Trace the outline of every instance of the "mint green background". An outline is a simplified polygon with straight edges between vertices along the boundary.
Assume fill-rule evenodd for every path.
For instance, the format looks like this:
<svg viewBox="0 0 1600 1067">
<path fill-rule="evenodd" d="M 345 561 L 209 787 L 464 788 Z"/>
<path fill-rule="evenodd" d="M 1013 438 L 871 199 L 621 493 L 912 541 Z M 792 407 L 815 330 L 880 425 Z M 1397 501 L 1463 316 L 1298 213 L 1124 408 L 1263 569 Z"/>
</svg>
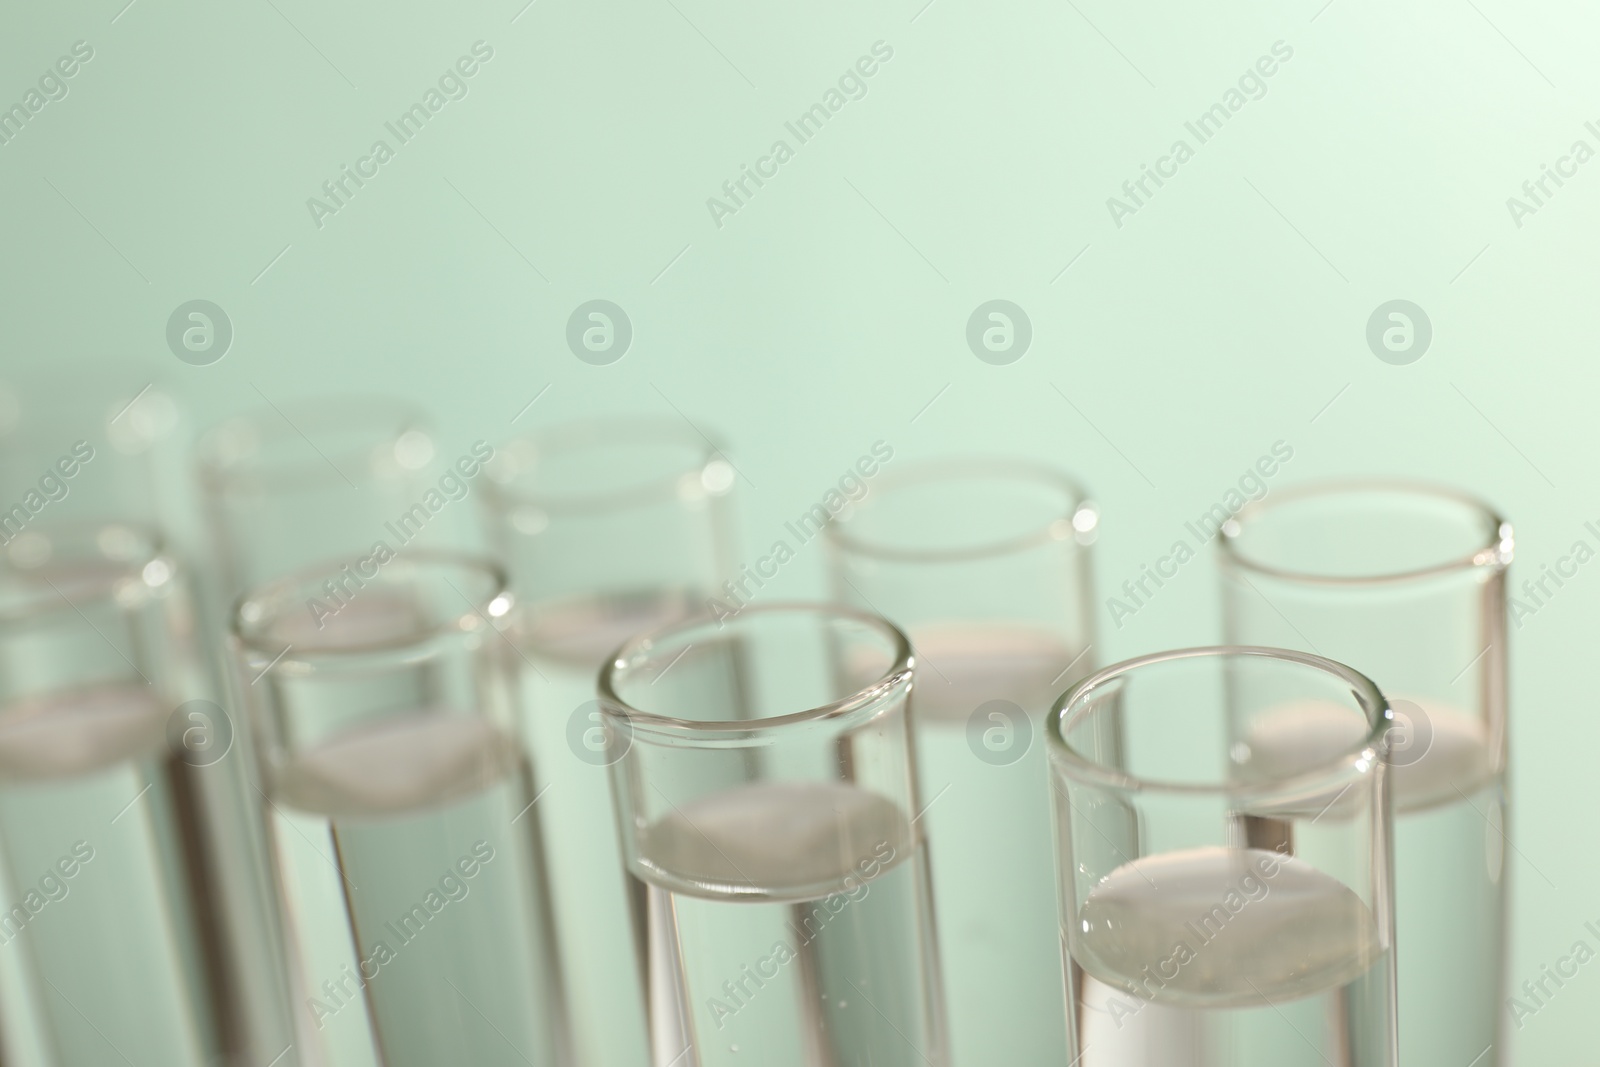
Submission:
<svg viewBox="0 0 1600 1067">
<path fill-rule="evenodd" d="M 80 38 L 94 58 L 0 155 L 0 369 L 109 356 L 188 395 L 201 420 L 312 394 L 369 389 L 423 400 L 447 428 L 442 460 L 471 440 L 600 413 L 682 414 L 731 441 L 746 557 L 752 559 L 879 437 L 905 459 L 972 451 L 1034 455 L 1076 471 L 1105 510 L 1096 568 L 1105 590 L 1136 574 L 1280 438 L 1296 455 L 1274 484 L 1332 474 L 1397 474 L 1473 488 L 1515 519 L 1521 576 L 1562 555 L 1600 513 L 1593 470 L 1593 243 L 1600 212 L 1600 163 L 1590 163 L 1519 229 L 1505 200 L 1582 137 L 1598 91 L 1591 47 L 1600 19 L 1575 4 L 1306 2 L 1225 5 L 975 4 L 967 0 L 777 7 L 674 0 L 393 5 L 251 0 L 229 5 L 107 0 L 8 7 L 0 17 L 0 104 L 10 104 Z M 1587 567 L 1514 634 L 1515 985 L 1564 954 L 1600 911 L 1593 758 L 1600 735 L 1586 686 L 1600 573 Z M 304 204 L 480 38 L 496 52 L 455 101 L 319 231 Z M 895 58 L 735 216 L 715 227 L 704 203 L 881 38 Z M 1295 54 L 1242 111 L 1120 230 L 1104 204 L 1280 38 Z M 1101 660 L 1217 638 L 1214 564 L 1200 558 L 1118 630 L 1102 610 Z M 1600 972 L 1587 967 L 1514 1036 L 1520 1064 L 1572 1062 L 1591 1043 Z M 196 297 L 224 306 L 237 331 L 231 352 L 210 368 L 180 364 L 163 340 L 171 309 Z M 613 366 L 585 365 L 564 347 L 567 314 L 594 297 L 617 301 L 633 319 L 633 347 Z M 966 316 L 992 298 L 1015 300 L 1032 317 L 1032 349 L 1010 367 L 982 364 L 965 346 Z M 1420 363 L 1390 367 L 1365 347 L 1367 315 L 1395 297 L 1426 308 L 1435 338 Z M 783 570 L 772 597 L 822 591 L 822 551 L 813 543 Z"/>
</svg>

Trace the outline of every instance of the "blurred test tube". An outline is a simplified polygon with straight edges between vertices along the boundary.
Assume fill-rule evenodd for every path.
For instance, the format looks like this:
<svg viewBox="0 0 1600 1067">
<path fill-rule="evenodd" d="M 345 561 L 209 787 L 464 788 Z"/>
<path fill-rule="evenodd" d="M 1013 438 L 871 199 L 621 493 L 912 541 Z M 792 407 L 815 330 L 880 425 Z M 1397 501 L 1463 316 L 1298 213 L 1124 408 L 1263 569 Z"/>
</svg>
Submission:
<svg viewBox="0 0 1600 1067">
<path fill-rule="evenodd" d="M 628 637 L 702 609 L 727 572 L 728 497 L 736 472 L 715 446 L 690 427 L 639 422 L 596 422 L 553 430 L 502 444 L 490 464 L 487 502 L 498 550 L 507 562 L 519 604 L 514 627 L 522 659 L 530 744 L 544 789 L 541 800 L 555 880 L 554 896 L 581 1063 L 642 1067 L 647 1058 L 640 948 L 627 894 L 606 767 L 610 760 L 595 691 L 602 662 Z"/>
</svg>

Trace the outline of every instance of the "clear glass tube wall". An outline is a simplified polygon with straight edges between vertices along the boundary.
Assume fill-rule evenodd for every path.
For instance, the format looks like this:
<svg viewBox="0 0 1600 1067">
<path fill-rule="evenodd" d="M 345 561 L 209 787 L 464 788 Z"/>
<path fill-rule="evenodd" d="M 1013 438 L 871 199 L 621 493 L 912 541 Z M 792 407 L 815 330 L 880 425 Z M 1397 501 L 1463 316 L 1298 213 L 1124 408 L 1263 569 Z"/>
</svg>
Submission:
<svg viewBox="0 0 1600 1067">
<path fill-rule="evenodd" d="M 686 425 L 636 421 L 591 423 L 555 429 L 501 444 L 486 471 L 486 500 L 496 549 L 509 568 L 518 606 L 511 629 L 518 643 L 530 749 L 547 792 L 542 800 L 552 861 L 559 874 L 554 891 L 580 1053 L 587 1062 L 639 1067 L 647 1062 L 643 975 L 616 835 L 596 693 L 596 679 L 606 657 L 626 638 L 703 609 L 727 573 L 729 492 L 736 474 L 714 446 Z"/>
<path fill-rule="evenodd" d="M 293 617 L 305 627 L 305 640 L 312 643 L 338 614 L 348 626 L 365 617 L 380 619 L 389 607 L 382 587 L 358 599 L 348 595 L 362 580 L 359 573 L 397 554 L 440 542 L 439 529 L 453 518 L 471 516 L 470 505 L 451 501 L 470 483 L 452 469 L 448 476 L 464 488 L 449 497 L 440 491 L 435 439 L 426 419 L 408 405 L 375 396 L 336 396 L 307 400 L 264 401 L 265 407 L 227 419 L 202 433 L 191 456 L 205 525 L 209 589 L 204 608 L 218 635 L 227 633 L 236 599 L 250 588 L 272 581 L 300 567 L 334 559 L 346 571 L 320 593 L 317 613 Z M 259 801 L 261 782 L 245 783 L 251 823 L 240 835 L 252 837 L 265 863 L 266 833 Z M 258 761 L 252 747 L 253 735 L 240 715 L 239 743 L 252 776 Z M 476 470 L 477 460 L 468 454 L 469 470 Z"/>
<path fill-rule="evenodd" d="M 256 729 L 278 885 L 300 992 L 296 1012 L 313 1061 L 328 1067 L 378 1063 L 393 1067 L 467 1063 L 492 1067 L 565 1062 L 568 1054 L 558 952 L 552 931 L 536 786 L 519 736 L 512 647 L 495 626 L 512 608 L 502 572 L 491 564 L 419 551 L 395 558 L 350 591 L 354 599 L 382 598 L 381 614 L 340 613 L 319 630 L 305 625 L 325 580 L 340 573 L 336 565 L 306 570 L 252 592 L 239 603 L 234 630 L 240 681 Z"/>
<path fill-rule="evenodd" d="M 1159 653 L 1107 667 L 1063 694 L 1048 722 L 1072 1059 L 1086 1067 L 1395 1067 L 1393 941 L 1387 703 L 1373 684 L 1353 670 L 1318 657 L 1279 649 L 1224 647 Z M 1292 709 L 1315 701 L 1325 715 L 1321 732 L 1301 731 Z"/>
<path fill-rule="evenodd" d="M 219 854 L 221 796 L 238 783 L 220 764 L 230 751 L 230 718 L 210 700 L 190 699 L 199 671 L 193 609 L 178 565 L 151 531 L 120 523 L 31 527 L 7 543 L 0 572 L 0 848 L 6 898 L 0 920 L 0 956 L 7 1046 L 23 1062 L 92 1063 L 130 1061 L 206 1067 L 222 1058 L 266 1055 L 257 1008 L 282 1003 L 274 971 L 249 968 L 223 910 L 241 903 L 224 895 Z"/>
<path fill-rule="evenodd" d="M 1509 869 L 1515 855 L 1506 837 L 1507 669 L 1506 581 L 1513 548 L 1512 527 L 1485 504 L 1447 489 L 1403 484 L 1345 483 L 1284 490 L 1248 506 L 1222 528 L 1224 626 L 1228 640 L 1300 648 L 1347 662 L 1376 680 L 1394 704 L 1400 726 L 1394 745 L 1398 964 L 1402 1062 L 1419 1067 L 1445 1067 L 1458 1062 L 1496 1063 L 1504 1056 L 1506 904 Z M 1300 709 L 1307 729 L 1319 729 L 1318 708 Z"/>
<path fill-rule="evenodd" d="M 774 1067 L 834 1067 L 865 1062 L 887 1067 L 943 1067 L 946 1059 L 925 853 L 907 717 L 913 665 L 905 636 L 877 616 L 814 605 L 757 605 L 726 621 L 706 616 L 629 641 L 606 668 L 600 683 L 619 825 L 633 896 L 644 918 L 653 1064 L 722 1067 L 758 1062 Z"/>
<path fill-rule="evenodd" d="M 921 790 L 930 807 L 924 816 L 946 976 L 954 1062 L 1054 1063 L 1068 1060 L 1060 997 L 1061 961 L 1056 946 L 1038 935 L 1055 917 L 1043 732 L 1044 719 L 1055 696 L 1093 667 L 1092 584 L 1088 546 L 1095 536 L 1098 515 L 1072 480 L 1048 467 L 992 460 L 964 460 L 905 467 L 868 482 L 869 492 L 827 527 L 835 597 L 860 609 L 881 613 L 908 632 L 920 666 L 912 703 Z"/>
<path fill-rule="evenodd" d="M 191 700 L 207 702 L 211 710 L 195 713 L 219 721 L 230 736 L 224 749 L 196 775 L 205 856 L 215 883 L 215 906 L 231 963 L 229 969 L 243 993 L 237 1014 L 252 1058 L 269 1061 L 293 1043 L 271 901 L 257 801 L 247 779 L 251 764 L 246 730 L 235 731 L 219 668 L 225 617 L 208 564 L 189 451 L 192 423 L 166 381 L 147 377 L 147 369 L 123 359 L 53 364 L 46 368 L 6 368 L 0 387 L 0 545 L 9 546 L 4 565 L 27 571 L 46 545 L 57 567 L 74 544 L 87 544 L 80 532 L 97 527 L 130 526 L 149 531 L 173 572 L 166 604 L 185 606 L 168 617 L 184 630 L 171 648 L 174 706 Z"/>
</svg>

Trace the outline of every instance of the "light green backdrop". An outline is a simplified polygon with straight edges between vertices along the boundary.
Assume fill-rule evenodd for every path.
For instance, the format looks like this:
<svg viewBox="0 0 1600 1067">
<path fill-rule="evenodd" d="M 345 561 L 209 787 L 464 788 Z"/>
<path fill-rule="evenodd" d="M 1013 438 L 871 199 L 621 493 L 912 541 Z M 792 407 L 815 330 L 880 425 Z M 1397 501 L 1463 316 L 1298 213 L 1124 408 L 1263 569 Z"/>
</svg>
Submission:
<svg viewBox="0 0 1600 1067">
<path fill-rule="evenodd" d="M 458 443 L 607 411 L 687 418 L 731 441 L 747 559 L 881 437 L 903 458 L 978 451 L 1038 456 L 1074 470 L 1105 511 L 1096 567 L 1104 589 L 1134 575 L 1280 438 L 1295 454 L 1275 483 L 1333 474 L 1397 473 L 1473 488 L 1514 518 L 1521 577 L 1562 555 L 1600 513 L 1592 467 L 1594 237 L 1600 212 L 1600 162 L 1582 166 L 1533 213 L 1514 220 L 1506 201 L 1582 139 L 1600 149 L 1593 43 L 1600 19 L 1576 5 L 1348 0 L 1232 4 L 972 3 L 749 5 L 673 0 L 357 4 L 77 0 L 0 11 L 0 106 L 9 106 L 80 39 L 94 55 L 0 152 L 0 368 L 109 355 L 175 384 L 202 418 L 326 391 L 376 390 L 424 400 Z M 1586 694 L 1600 567 L 1585 568 L 1514 632 L 1515 986 L 1563 953 L 1600 912 L 1594 769 L 1600 727 Z M 1117 629 L 1103 610 L 1100 660 L 1217 638 L 1214 566 L 1201 558 Z M 1514 1035 L 1520 1064 L 1568 1063 L 1591 1046 L 1600 974 L 1584 971 Z M 236 334 L 225 359 L 204 368 L 178 362 L 164 339 L 168 315 L 196 297 L 225 308 Z M 580 303 L 599 297 L 625 308 L 634 337 L 620 362 L 590 366 L 567 350 L 566 319 Z M 965 340 L 968 315 L 990 298 L 1016 302 L 1033 324 L 1029 351 L 1010 366 L 980 362 Z M 1413 300 L 1430 318 L 1434 338 L 1419 362 L 1391 366 L 1367 347 L 1367 317 L 1390 299 Z M 480 39 L 494 54 L 406 145 L 384 130 Z M 784 129 L 880 40 L 894 53 L 807 144 Z M 1207 144 L 1184 130 L 1280 40 L 1293 53 Z M 319 228 L 305 202 L 382 137 L 396 154 Z M 705 202 L 781 137 L 795 154 L 719 228 Z M 1106 202 L 1181 137 L 1195 153 L 1119 227 Z M 822 591 L 821 550 L 812 543 L 782 573 L 770 596 Z"/>
</svg>

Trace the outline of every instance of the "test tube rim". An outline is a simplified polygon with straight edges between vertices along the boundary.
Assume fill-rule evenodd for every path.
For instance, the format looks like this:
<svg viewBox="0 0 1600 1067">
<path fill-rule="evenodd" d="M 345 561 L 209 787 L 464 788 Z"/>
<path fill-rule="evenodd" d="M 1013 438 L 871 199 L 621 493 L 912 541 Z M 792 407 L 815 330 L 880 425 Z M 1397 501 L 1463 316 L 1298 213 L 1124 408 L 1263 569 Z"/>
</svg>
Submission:
<svg viewBox="0 0 1600 1067">
<path fill-rule="evenodd" d="M 489 594 L 477 600 L 462 593 L 466 607 L 459 615 L 443 617 L 424 628 L 403 637 L 361 642 L 347 642 L 321 646 L 292 643 L 293 656 L 278 642 L 261 639 L 259 622 L 247 622 L 243 617 L 248 605 L 272 597 L 275 602 L 323 576 L 337 576 L 347 560 L 327 560 L 299 568 L 246 590 L 235 599 L 228 616 L 229 635 L 242 649 L 274 659 L 274 669 L 283 664 L 306 664 L 318 661 L 346 661 L 362 656 L 422 649 L 441 638 L 493 627 L 492 619 L 513 617 L 514 599 L 505 568 L 489 557 L 439 550 L 414 550 L 401 556 L 408 566 L 450 567 L 487 578 Z M 502 605 L 499 611 L 491 609 L 498 601 Z"/>
<path fill-rule="evenodd" d="M 201 485 L 208 496 L 232 497 L 285 488 L 299 490 L 347 482 L 350 473 L 357 473 L 358 480 L 368 475 L 370 452 L 347 449 L 331 456 L 322 450 L 289 462 L 264 463 L 256 456 L 229 459 L 219 454 L 222 435 L 240 424 L 252 424 L 261 434 L 261 440 L 301 440 L 307 423 L 325 422 L 347 428 L 353 415 L 385 426 L 385 430 L 374 434 L 374 442 L 396 441 L 413 430 L 432 438 L 435 432 L 425 412 L 404 400 L 380 395 L 358 395 L 303 397 L 241 412 L 206 427 L 198 436 L 194 454 Z M 358 465 L 358 471 L 350 471 L 352 462 Z"/>
<path fill-rule="evenodd" d="M 835 549 L 852 555 L 893 562 L 922 563 L 960 562 L 1010 555 L 1065 540 L 1056 525 L 1065 520 L 1074 532 L 1073 539 L 1079 546 L 1090 543 L 1098 523 L 1098 509 L 1085 488 L 1072 475 L 1050 464 L 1002 456 L 967 456 L 918 461 L 884 475 L 862 505 L 848 505 L 824 525 L 824 536 Z M 1063 492 L 1067 506 L 1055 519 L 1030 532 L 998 540 L 951 548 L 914 548 L 878 542 L 846 531 L 855 510 L 874 506 L 871 502 L 909 484 L 985 475 L 997 476 L 1033 481 Z M 1089 516 L 1088 530 L 1079 530 L 1076 521 L 1080 515 Z"/>
<path fill-rule="evenodd" d="M 798 725 L 841 719 L 864 709 L 880 710 L 885 695 L 913 679 L 914 655 L 909 639 L 895 624 L 880 616 L 829 602 L 789 601 L 743 607 L 734 622 L 752 616 L 806 613 L 853 621 L 886 636 L 892 649 L 890 665 L 877 679 L 849 694 L 819 706 L 785 714 L 738 720 L 692 720 L 645 711 L 629 704 L 618 695 L 614 680 L 618 672 L 636 666 L 647 652 L 668 637 L 678 638 L 720 621 L 715 613 L 701 612 L 641 633 L 624 642 L 603 664 L 598 679 L 599 704 L 604 715 L 621 719 L 636 738 L 640 731 L 686 740 L 739 740 Z"/>
<path fill-rule="evenodd" d="M 1368 761 L 1361 775 L 1373 773 L 1388 760 L 1388 732 L 1395 720 L 1387 698 L 1372 680 L 1347 665 L 1311 653 L 1265 646 L 1209 645 L 1161 651 L 1127 659 L 1105 667 L 1070 687 L 1053 703 L 1045 725 L 1052 755 L 1066 764 L 1069 777 L 1088 785 L 1123 792 L 1198 797 L 1224 797 L 1240 800 L 1271 797 L 1288 792 L 1316 789 L 1329 781 L 1349 778 L 1358 761 Z M 1328 674 L 1349 685 L 1358 704 L 1372 707 L 1369 730 L 1361 740 L 1312 768 L 1269 780 L 1244 783 L 1220 782 L 1176 782 L 1127 773 L 1085 756 L 1067 742 L 1066 735 L 1080 718 L 1093 710 L 1088 698 L 1101 688 L 1139 670 L 1184 659 L 1215 658 L 1236 656 L 1262 658 L 1290 662 Z"/>
<path fill-rule="evenodd" d="M 726 453 L 719 439 L 702 432 L 699 428 L 652 417 L 638 418 L 609 417 L 569 422 L 512 436 L 498 443 L 485 485 L 485 494 L 497 505 L 535 506 L 549 511 L 566 514 L 600 513 L 631 508 L 677 497 L 681 478 L 701 471 Z M 496 476 L 495 464 L 508 462 L 502 457 L 522 444 L 543 451 L 564 452 L 613 443 L 626 437 L 638 441 L 688 445 L 695 459 L 670 473 L 628 488 L 592 494 L 551 493 L 519 485 L 519 471 L 510 479 Z"/>
<path fill-rule="evenodd" d="M 29 526 L 1 548 L 11 550 L 25 538 L 58 535 L 68 532 L 102 536 L 109 530 L 121 530 L 137 538 L 140 551 L 125 558 L 103 557 L 111 566 L 103 580 L 72 588 L 77 598 L 70 597 L 46 578 L 45 585 L 36 589 L 36 596 L 11 604 L 0 605 L 0 627 L 25 626 L 38 619 L 41 611 L 58 611 L 74 615 L 85 605 L 115 598 L 133 582 L 141 583 L 147 590 L 155 587 L 145 577 L 150 563 L 165 562 L 167 569 L 163 582 L 177 574 L 180 568 L 159 528 L 151 524 L 110 519 L 90 518 L 51 522 L 38 527 Z M 5 562 L 0 564 L 0 572 L 22 580 L 43 577 L 40 573 Z"/>
<path fill-rule="evenodd" d="M 1218 538 L 1220 560 L 1224 570 L 1246 571 L 1276 580 L 1332 587 L 1365 587 L 1414 582 L 1455 574 L 1478 571 L 1501 572 L 1510 566 L 1514 553 L 1513 525 L 1489 504 L 1474 495 L 1445 486 L 1425 482 L 1390 479 L 1339 479 L 1310 482 L 1282 489 L 1255 501 L 1250 501 L 1221 526 Z M 1333 575 L 1273 566 L 1251 557 L 1239 541 L 1250 521 L 1267 512 L 1311 498 L 1358 492 L 1379 492 L 1422 495 L 1460 506 L 1481 520 L 1490 533 L 1483 544 L 1465 556 L 1454 557 L 1426 566 L 1384 573 L 1352 575 Z"/>
</svg>

